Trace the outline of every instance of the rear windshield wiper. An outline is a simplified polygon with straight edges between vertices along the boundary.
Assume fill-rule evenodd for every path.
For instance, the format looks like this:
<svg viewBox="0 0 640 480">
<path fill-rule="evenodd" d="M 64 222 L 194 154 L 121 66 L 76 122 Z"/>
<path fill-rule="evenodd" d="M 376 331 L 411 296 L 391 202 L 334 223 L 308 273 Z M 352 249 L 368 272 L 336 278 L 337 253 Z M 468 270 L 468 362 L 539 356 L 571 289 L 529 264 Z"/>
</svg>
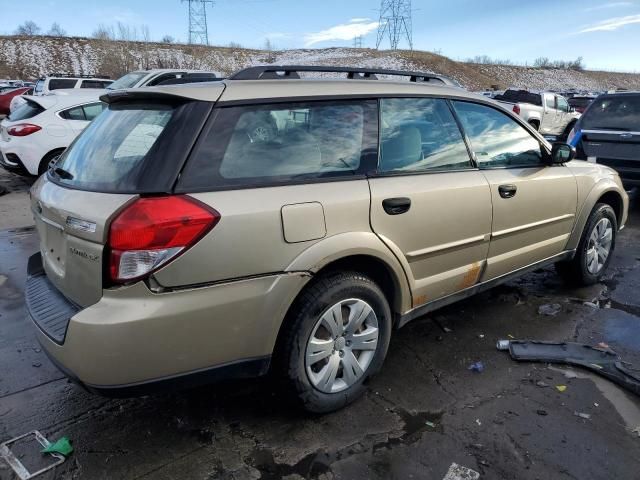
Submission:
<svg viewBox="0 0 640 480">
<path fill-rule="evenodd" d="M 55 167 L 53 170 L 58 176 L 59 177 L 63 179 L 71 180 L 75 177 L 71 173 L 61 167 Z"/>
</svg>

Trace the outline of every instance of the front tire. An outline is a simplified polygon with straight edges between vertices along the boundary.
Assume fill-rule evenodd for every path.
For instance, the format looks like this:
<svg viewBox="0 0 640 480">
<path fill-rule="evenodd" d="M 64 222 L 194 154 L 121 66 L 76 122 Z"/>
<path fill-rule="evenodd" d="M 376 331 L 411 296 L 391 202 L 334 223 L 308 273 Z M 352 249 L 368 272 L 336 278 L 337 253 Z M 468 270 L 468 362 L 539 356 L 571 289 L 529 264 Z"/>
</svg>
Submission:
<svg viewBox="0 0 640 480">
<path fill-rule="evenodd" d="M 306 410 L 317 413 L 324 413 L 340 409 L 360 397 L 366 389 L 366 381 L 381 368 L 388 349 L 392 326 L 391 313 L 387 299 L 377 284 L 368 277 L 356 272 L 337 272 L 321 276 L 308 286 L 293 305 L 279 346 L 280 366 L 287 388 L 299 401 Z"/>
<path fill-rule="evenodd" d="M 609 264 L 613 255 L 618 227 L 615 212 L 609 204 L 599 203 L 593 209 L 583 232 L 574 257 L 571 261 L 556 263 L 556 269 L 562 278 L 571 285 L 582 286 L 590 285 L 598 282 Z"/>
</svg>

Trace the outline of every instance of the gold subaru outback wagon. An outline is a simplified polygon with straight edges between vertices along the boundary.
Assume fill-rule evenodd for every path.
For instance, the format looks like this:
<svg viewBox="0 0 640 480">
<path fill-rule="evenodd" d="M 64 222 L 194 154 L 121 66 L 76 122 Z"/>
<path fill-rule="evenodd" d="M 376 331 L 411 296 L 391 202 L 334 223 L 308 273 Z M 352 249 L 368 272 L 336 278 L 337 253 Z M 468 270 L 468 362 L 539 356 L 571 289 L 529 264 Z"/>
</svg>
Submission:
<svg viewBox="0 0 640 480">
<path fill-rule="evenodd" d="M 114 91 L 102 97 L 107 107 L 32 187 L 32 207 L 40 240 L 40 252 L 29 258 L 26 303 L 40 342 L 62 371 L 89 390 L 112 396 L 136 395 L 164 388 L 176 388 L 223 378 L 260 376 L 271 370 L 284 377 L 291 393 L 310 411 L 324 412 L 343 407 L 363 393 L 367 379 L 381 368 L 394 329 L 423 314 L 552 262 L 564 279 L 581 285 L 596 282 L 610 262 L 617 234 L 627 220 L 628 198 L 614 169 L 573 159 L 574 151 L 566 144 L 550 144 L 519 118 L 489 99 L 468 93 L 444 78 L 422 73 L 324 67 L 249 67 L 220 82 Z M 329 71 L 340 78 L 319 78 L 313 73 Z"/>
</svg>

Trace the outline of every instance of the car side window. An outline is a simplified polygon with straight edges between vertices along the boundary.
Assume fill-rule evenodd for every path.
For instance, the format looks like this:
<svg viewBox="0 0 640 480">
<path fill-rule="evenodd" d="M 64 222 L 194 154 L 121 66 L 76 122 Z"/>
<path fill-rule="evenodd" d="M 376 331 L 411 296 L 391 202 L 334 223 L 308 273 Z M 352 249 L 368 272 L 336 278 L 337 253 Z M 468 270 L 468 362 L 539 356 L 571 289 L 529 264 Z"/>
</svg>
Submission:
<svg viewBox="0 0 640 480">
<path fill-rule="evenodd" d="M 55 78 L 49 80 L 49 85 L 48 87 L 50 91 L 52 90 L 61 89 L 74 88 L 77 82 L 77 79 L 61 79 Z"/>
<path fill-rule="evenodd" d="M 360 101 L 327 101 L 220 108 L 214 121 L 183 173 L 180 186 L 185 189 L 258 185 L 304 179 L 346 177 L 364 173 L 365 168 L 373 169 L 377 150 L 376 126 L 377 122 L 377 106 L 375 100 Z M 372 161 L 363 162 L 364 158 Z"/>
<path fill-rule="evenodd" d="M 565 98 L 558 96 L 557 98 L 558 110 L 562 111 L 563 112 L 568 112 L 569 108 L 568 103 Z"/>
<path fill-rule="evenodd" d="M 82 106 L 80 106 L 61 111 L 59 115 L 63 118 L 67 120 L 79 120 L 83 121 L 87 120 L 85 113 Z"/>
<path fill-rule="evenodd" d="M 546 95 L 545 98 L 546 107 L 552 109 L 556 109 L 555 101 L 555 97 L 552 95 Z"/>
<path fill-rule="evenodd" d="M 83 80 L 80 87 L 81 88 L 101 89 L 106 87 L 110 83 L 106 82 L 97 80 Z"/>
<path fill-rule="evenodd" d="M 407 172 L 472 168 L 471 160 L 462 135 L 446 101 L 442 99 L 424 98 L 381 98 L 380 132 L 381 142 L 379 172 Z"/>
<path fill-rule="evenodd" d="M 468 102 L 454 101 L 455 110 L 468 137 L 480 168 L 498 168 L 539 166 L 543 164 L 542 147 L 539 141 L 517 122 L 506 114 L 492 107 Z"/>
<path fill-rule="evenodd" d="M 103 111 L 106 106 L 107 105 L 101 102 L 97 102 L 99 103 L 94 103 L 82 106 L 84 113 L 86 121 L 91 121 L 96 117 Z"/>
</svg>

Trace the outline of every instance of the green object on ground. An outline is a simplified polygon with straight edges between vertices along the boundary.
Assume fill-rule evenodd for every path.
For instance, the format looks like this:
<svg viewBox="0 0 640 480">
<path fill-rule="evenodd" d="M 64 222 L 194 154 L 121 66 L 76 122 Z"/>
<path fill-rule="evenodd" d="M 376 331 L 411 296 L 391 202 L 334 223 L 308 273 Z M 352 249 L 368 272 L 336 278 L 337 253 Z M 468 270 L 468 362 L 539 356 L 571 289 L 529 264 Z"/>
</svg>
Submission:
<svg viewBox="0 0 640 480">
<path fill-rule="evenodd" d="M 62 455 L 66 457 L 70 455 L 73 451 L 73 448 L 68 438 L 66 437 L 62 437 L 54 443 L 52 443 L 47 447 L 42 450 L 42 453 L 57 453 Z"/>
</svg>

